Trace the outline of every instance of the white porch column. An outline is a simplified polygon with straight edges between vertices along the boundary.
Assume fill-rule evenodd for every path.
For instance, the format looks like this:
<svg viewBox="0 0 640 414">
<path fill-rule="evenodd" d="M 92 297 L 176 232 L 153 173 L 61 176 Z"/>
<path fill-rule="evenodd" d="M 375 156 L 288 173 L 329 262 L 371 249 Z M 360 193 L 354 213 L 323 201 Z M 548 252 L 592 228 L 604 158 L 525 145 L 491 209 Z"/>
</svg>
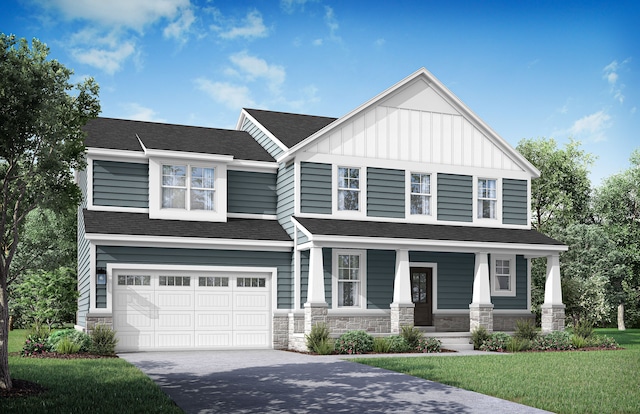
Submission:
<svg viewBox="0 0 640 414">
<path fill-rule="evenodd" d="M 542 313 L 541 318 L 542 332 L 548 332 L 560 330 L 564 330 L 565 320 L 565 306 L 562 302 L 562 297 L 561 278 L 559 257 L 559 253 L 547 256 L 547 272 L 545 286 L 544 302 L 541 307 Z"/>
<path fill-rule="evenodd" d="M 493 329 L 493 305 L 491 302 L 491 296 L 489 274 L 488 254 L 484 252 L 480 252 L 475 254 L 475 263 L 472 302 L 469 306 L 470 310 L 470 332 L 479 327 L 484 327 L 491 333 Z"/>
<path fill-rule="evenodd" d="M 305 318 L 304 333 L 309 334 L 313 326 L 319 323 L 326 323 L 328 306 L 326 302 L 324 284 L 324 270 L 323 263 L 322 248 L 314 246 L 310 250 L 307 296 L 307 300 L 304 306 Z"/>
<path fill-rule="evenodd" d="M 409 254 L 408 250 L 396 250 L 396 259 L 394 283 L 393 301 L 390 305 L 390 324 L 391 334 L 399 334 L 403 326 L 414 326 L 414 305 L 412 301 L 411 292 L 411 286 L 409 262 Z"/>
</svg>

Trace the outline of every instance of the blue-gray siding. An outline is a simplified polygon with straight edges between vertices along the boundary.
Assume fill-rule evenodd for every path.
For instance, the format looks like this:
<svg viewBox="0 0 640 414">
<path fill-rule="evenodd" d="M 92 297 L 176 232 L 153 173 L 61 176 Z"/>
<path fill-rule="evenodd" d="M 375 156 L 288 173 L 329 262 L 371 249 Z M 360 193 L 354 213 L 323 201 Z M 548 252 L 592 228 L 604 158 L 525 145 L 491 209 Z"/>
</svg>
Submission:
<svg viewBox="0 0 640 414">
<path fill-rule="evenodd" d="M 280 165 L 278 172 L 276 185 L 277 199 L 277 208 L 276 213 L 279 224 L 284 228 L 293 240 L 294 230 L 290 217 L 294 214 L 295 203 L 294 178 L 294 173 L 295 169 L 294 164 L 287 166 Z"/>
<path fill-rule="evenodd" d="M 129 207 L 140 208 L 148 208 L 149 203 L 148 186 L 148 164 L 94 160 L 93 163 L 93 204 L 101 206 Z"/>
<path fill-rule="evenodd" d="M 405 174 L 404 170 L 399 170 L 375 168 L 367 168 L 367 215 L 373 217 L 405 218 Z"/>
<path fill-rule="evenodd" d="M 300 165 L 301 170 L 300 187 L 300 208 L 302 213 L 332 214 L 332 186 L 331 182 L 332 170 L 332 166 L 328 164 L 302 162 Z"/>
<path fill-rule="evenodd" d="M 83 198 L 81 204 L 78 209 L 77 218 L 77 267 L 78 289 L 79 294 L 77 302 L 78 302 L 77 323 L 80 326 L 85 326 L 86 320 L 86 316 L 90 307 L 90 250 L 89 241 L 85 239 L 85 228 L 82 213 L 82 209 L 86 207 L 87 203 L 86 197 L 87 193 L 87 176 L 86 171 L 78 171 L 78 183 L 82 192 Z"/>
<path fill-rule="evenodd" d="M 324 282 L 325 288 L 325 299 L 330 309 L 332 305 L 332 249 L 324 248 L 323 253 Z M 300 296 L 300 307 L 304 309 L 304 304 L 307 300 L 308 284 L 310 251 L 306 250 L 301 252 L 300 260 L 301 258 L 300 267 L 301 271 Z"/>
<path fill-rule="evenodd" d="M 222 266 L 276 267 L 278 269 L 277 304 L 278 309 L 289 309 L 293 306 L 291 252 L 247 251 L 225 250 L 190 249 L 138 247 L 104 246 L 96 246 L 97 266 L 105 266 L 109 263 L 164 264 L 169 265 L 199 265 Z"/>
<path fill-rule="evenodd" d="M 527 284 L 527 260 L 522 256 L 518 255 L 516 258 L 516 297 L 492 296 L 491 300 L 494 305 L 494 309 L 520 309 L 522 310 L 527 309 L 527 295 L 528 291 Z"/>
<path fill-rule="evenodd" d="M 242 126 L 242 130 L 246 131 L 275 159 L 284 152 L 282 148 L 277 144 L 250 120 L 245 118 Z"/>
<path fill-rule="evenodd" d="M 411 251 L 409 256 L 411 262 L 422 262 L 437 263 L 437 309 L 460 309 L 469 310 L 469 305 L 472 301 L 472 295 L 475 261 L 475 254 L 471 253 L 455 253 L 423 252 Z"/>
<path fill-rule="evenodd" d="M 502 183 L 503 221 L 504 224 L 513 224 L 526 225 L 528 222 L 528 211 L 529 209 L 527 199 L 527 181 L 523 180 L 509 179 L 503 179 Z"/>
<path fill-rule="evenodd" d="M 302 231 L 298 230 L 297 233 L 297 244 L 302 244 L 308 242 L 309 240 L 308 238 Z"/>
<path fill-rule="evenodd" d="M 437 179 L 437 220 L 468 222 L 473 222 L 473 184 L 472 177 L 466 175 L 438 174 Z"/>
<path fill-rule="evenodd" d="M 276 207 L 277 201 L 276 188 L 277 174 L 229 170 L 227 172 L 227 212 L 232 213 L 261 214 L 272 215 L 276 215 Z"/>
<path fill-rule="evenodd" d="M 393 293 L 395 273 L 395 251 L 391 250 L 367 250 L 367 309 L 390 309 L 389 305 L 393 300 Z"/>
</svg>

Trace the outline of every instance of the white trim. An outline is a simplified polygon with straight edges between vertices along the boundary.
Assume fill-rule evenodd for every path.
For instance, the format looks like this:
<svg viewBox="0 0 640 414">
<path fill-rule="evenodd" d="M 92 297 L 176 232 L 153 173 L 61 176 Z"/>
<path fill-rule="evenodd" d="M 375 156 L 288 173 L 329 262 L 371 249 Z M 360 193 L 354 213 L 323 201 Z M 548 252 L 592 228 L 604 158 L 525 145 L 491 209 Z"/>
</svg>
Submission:
<svg viewBox="0 0 640 414">
<path fill-rule="evenodd" d="M 489 273 L 491 289 L 491 296 L 500 297 L 516 297 L 516 283 L 517 279 L 516 274 L 516 255 L 491 254 L 491 265 Z M 498 290 L 496 287 L 496 260 L 509 260 L 509 276 L 510 290 Z"/>
<path fill-rule="evenodd" d="M 472 205 L 473 223 L 471 224 L 477 225 L 481 224 L 493 227 L 505 227 L 502 223 L 502 206 L 503 202 L 502 195 L 502 178 L 495 177 L 491 177 L 484 175 L 479 176 L 473 176 L 473 190 Z M 478 203 L 479 199 L 478 194 L 478 181 L 482 179 L 485 180 L 496 180 L 496 205 L 495 210 L 496 218 L 478 218 Z M 522 225 L 518 225 L 518 227 L 522 227 Z"/>
<path fill-rule="evenodd" d="M 93 209 L 93 161 L 94 159 L 90 156 L 87 157 L 86 174 L 86 207 L 89 211 Z"/>
<path fill-rule="evenodd" d="M 330 217 L 334 219 L 353 219 L 360 218 L 362 219 L 367 217 L 367 167 L 359 164 L 332 164 L 332 183 L 331 187 L 332 197 L 332 213 Z M 338 194 L 339 190 L 338 185 L 338 172 L 339 168 L 359 169 L 359 190 L 359 210 L 338 210 Z"/>
<path fill-rule="evenodd" d="M 273 220 L 277 220 L 277 215 L 263 214 L 241 213 L 227 213 L 227 218 L 246 219 L 252 219 Z"/>
<path fill-rule="evenodd" d="M 366 309 L 367 303 L 367 297 L 366 293 L 367 289 L 367 270 L 366 266 L 367 260 L 367 250 L 345 249 L 332 249 L 332 273 L 331 277 L 332 285 L 332 309 L 341 309 L 346 311 L 356 309 Z M 339 281 L 338 262 L 338 255 L 356 255 L 360 256 L 359 261 L 360 266 L 359 271 L 359 306 L 338 306 L 338 285 Z"/>
<path fill-rule="evenodd" d="M 294 163 L 294 215 L 299 216 L 301 213 L 301 163 L 297 159 Z"/>
<path fill-rule="evenodd" d="M 424 167 L 422 170 L 405 170 L 405 215 L 406 219 L 403 219 L 404 222 L 415 223 L 427 223 L 434 224 L 438 222 L 437 217 L 437 173 L 424 171 Z M 411 214 L 411 174 L 421 174 L 430 176 L 430 215 Z"/>
<path fill-rule="evenodd" d="M 93 242 L 89 242 L 89 249 L 90 273 L 89 290 L 90 288 L 89 297 L 89 308 L 88 313 L 102 312 L 105 308 L 96 308 L 96 268 L 97 264 L 96 251 L 96 246 Z M 107 306 L 109 305 L 107 302 Z"/>
<path fill-rule="evenodd" d="M 163 247 L 217 249 L 222 249 L 231 247 L 235 250 L 280 251 L 290 251 L 294 247 L 292 241 L 255 240 L 225 239 L 211 239 L 187 237 L 169 236 L 150 236 L 111 234 L 86 233 L 85 238 L 93 243 L 103 245 L 141 247 Z"/>
<path fill-rule="evenodd" d="M 120 207 L 114 206 L 98 206 L 94 205 L 90 206 L 88 204 L 87 209 L 93 211 L 117 212 L 141 213 L 149 214 L 149 208 Z"/>
<path fill-rule="evenodd" d="M 438 309 L 437 305 L 438 305 L 437 289 L 438 283 L 437 284 L 438 277 L 437 279 L 438 269 L 438 264 L 434 262 L 409 262 L 409 269 L 411 270 L 412 267 L 418 267 L 431 268 L 432 270 L 432 315 L 435 314 Z"/>
<path fill-rule="evenodd" d="M 278 169 L 278 163 L 274 162 L 257 161 L 233 159 L 228 165 L 227 168 L 228 170 L 241 171 L 255 172 L 268 173 L 277 173 Z"/>
<path fill-rule="evenodd" d="M 531 259 L 527 257 L 526 259 L 527 271 L 527 310 L 531 311 L 531 299 L 532 301 L 531 292 L 531 286 L 532 282 L 531 277 Z"/>
<path fill-rule="evenodd" d="M 147 157 L 142 150 L 138 151 L 126 150 L 111 149 L 92 147 L 87 147 L 86 152 L 87 156 L 96 159 L 110 161 L 138 163 L 147 163 Z"/>
<path fill-rule="evenodd" d="M 253 117 L 243 108 L 241 112 L 241 115 L 236 125 L 236 129 L 242 131 L 248 132 L 242 129 L 244 117 L 248 119 L 257 127 L 268 137 L 284 152 L 288 151 L 288 147 L 286 146 L 276 137 L 267 129 L 259 122 Z M 277 161 L 280 162 L 280 160 Z"/>
<path fill-rule="evenodd" d="M 172 160 L 175 159 L 174 161 L 169 161 L 174 163 L 178 160 L 184 160 L 209 163 L 228 163 L 233 161 L 234 157 L 230 155 L 209 154 L 203 153 L 198 153 L 181 151 L 150 149 L 145 148 L 145 153 L 148 158 L 163 158 Z"/>
<path fill-rule="evenodd" d="M 386 316 L 390 314 L 390 309 L 383 309 L 349 308 L 334 308 L 336 309 L 328 308 L 327 312 L 329 316 L 364 316 L 362 317 L 370 316 Z"/>
<path fill-rule="evenodd" d="M 440 316 L 453 315 L 460 315 L 469 314 L 470 310 L 468 309 L 441 309 L 434 313 L 434 315 L 437 314 Z M 531 315 L 531 310 L 521 309 L 494 309 L 493 312 L 495 314 L 504 314 L 508 315 L 510 314 L 527 315 Z"/>
<path fill-rule="evenodd" d="M 301 294 L 300 290 L 301 286 L 301 266 L 300 262 L 301 258 L 301 254 L 299 250 L 294 250 L 294 266 L 293 273 L 294 283 L 293 287 L 294 293 L 293 309 L 301 309 Z M 297 245 L 297 230 L 294 226 L 295 231 L 294 232 L 294 245 Z"/>
</svg>

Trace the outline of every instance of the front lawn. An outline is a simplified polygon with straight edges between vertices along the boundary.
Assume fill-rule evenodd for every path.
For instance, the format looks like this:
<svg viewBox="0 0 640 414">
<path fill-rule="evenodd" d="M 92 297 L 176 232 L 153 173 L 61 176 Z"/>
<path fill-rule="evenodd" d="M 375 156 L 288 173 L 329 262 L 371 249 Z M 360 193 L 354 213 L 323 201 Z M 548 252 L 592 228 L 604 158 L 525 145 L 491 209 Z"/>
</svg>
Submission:
<svg viewBox="0 0 640 414">
<path fill-rule="evenodd" d="M 613 336 L 625 350 L 552 352 L 542 353 L 529 352 L 503 355 L 462 356 L 458 357 L 390 358 L 361 359 L 356 362 L 396 371 L 539 408 L 559 413 L 637 413 L 640 405 L 640 329 L 619 332 L 615 329 L 605 330 L 598 329 L 597 333 Z"/>
<path fill-rule="evenodd" d="M 37 383 L 47 388 L 46 392 L 36 396 L 3 398 L 0 404 L 2 413 L 43 413 L 47 412 L 74 413 L 111 413 L 124 412 L 157 413 L 183 413 L 162 391 L 158 386 L 139 370 L 127 362 L 118 358 L 90 359 L 47 359 L 25 358 L 18 356 L 9 356 L 9 362 L 12 378 L 25 380 Z M 10 331 L 9 352 L 20 352 L 27 332 L 21 330 Z"/>
</svg>

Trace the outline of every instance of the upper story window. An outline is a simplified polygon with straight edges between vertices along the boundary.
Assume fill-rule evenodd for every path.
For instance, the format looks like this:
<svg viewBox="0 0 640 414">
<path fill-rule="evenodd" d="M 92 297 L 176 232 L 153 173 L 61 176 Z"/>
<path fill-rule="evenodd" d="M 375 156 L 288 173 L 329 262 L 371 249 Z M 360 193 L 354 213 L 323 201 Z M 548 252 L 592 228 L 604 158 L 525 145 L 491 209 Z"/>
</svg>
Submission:
<svg viewBox="0 0 640 414">
<path fill-rule="evenodd" d="M 162 165 L 162 208 L 166 208 L 192 210 L 214 210 L 214 168 L 209 168 L 184 165 Z"/>
<path fill-rule="evenodd" d="M 481 178 L 478 179 L 477 194 L 477 217 L 483 219 L 497 219 L 497 179 L 489 179 Z"/>
<path fill-rule="evenodd" d="M 411 173 L 410 215 L 431 215 L 431 174 L 415 173 Z"/>
<path fill-rule="evenodd" d="M 497 296 L 515 296 L 515 256 L 506 256 L 492 255 L 492 276 L 491 287 L 492 295 Z"/>
<path fill-rule="evenodd" d="M 360 211 L 360 168 L 342 167 L 338 167 L 338 210 L 345 211 Z"/>
</svg>

